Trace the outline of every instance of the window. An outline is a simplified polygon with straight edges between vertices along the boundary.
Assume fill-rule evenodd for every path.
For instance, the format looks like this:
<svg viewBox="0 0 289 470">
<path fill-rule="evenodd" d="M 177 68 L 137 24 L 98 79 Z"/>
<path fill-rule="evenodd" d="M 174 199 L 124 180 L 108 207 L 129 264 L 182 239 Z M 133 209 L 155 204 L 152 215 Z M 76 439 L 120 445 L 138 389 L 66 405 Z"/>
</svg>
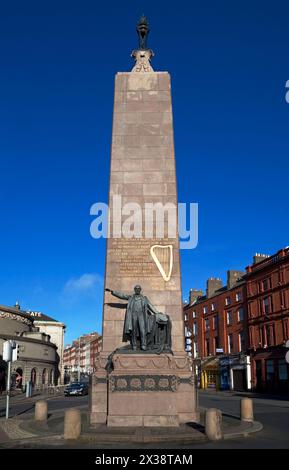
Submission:
<svg viewBox="0 0 289 470">
<path fill-rule="evenodd" d="M 208 308 L 209 307 L 205 306 L 203 308 L 203 312 L 205 315 L 208 311 Z"/>
<path fill-rule="evenodd" d="M 274 344 L 274 326 L 272 325 L 266 325 L 265 327 L 266 331 L 267 341 L 267 346 L 273 346 Z"/>
<path fill-rule="evenodd" d="M 245 351 L 245 335 L 244 331 L 241 331 L 239 334 L 239 352 L 244 351 Z"/>
<path fill-rule="evenodd" d="M 198 343 L 196 340 L 194 343 L 194 357 L 198 357 Z"/>
<path fill-rule="evenodd" d="M 188 317 L 186 313 L 184 316 L 184 321 L 188 321 Z"/>
<path fill-rule="evenodd" d="M 270 289 L 271 286 L 270 279 L 268 278 L 262 281 L 262 291 L 266 291 L 266 290 Z"/>
<path fill-rule="evenodd" d="M 271 336 L 270 325 L 266 325 L 265 328 L 266 333 L 266 337 L 267 341 L 266 342 L 267 346 L 270 346 L 271 342 Z"/>
<path fill-rule="evenodd" d="M 240 292 L 236 294 L 236 301 L 238 302 L 242 301 L 242 295 Z"/>
<path fill-rule="evenodd" d="M 211 308 L 212 311 L 215 311 L 216 309 L 216 304 L 214 303 L 212 303 Z"/>
<path fill-rule="evenodd" d="M 254 313 L 254 303 L 252 302 L 248 302 L 247 306 L 248 310 L 248 316 L 249 318 L 253 318 L 255 316 Z"/>
<path fill-rule="evenodd" d="M 264 297 L 263 302 L 263 312 L 266 316 L 267 315 L 270 313 L 270 306 L 271 302 L 270 301 L 270 297 Z"/>
<path fill-rule="evenodd" d="M 213 318 L 213 329 L 216 330 L 218 329 L 218 317 L 216 314 Z"/>
<path fill-rule="evenodd" d="M 285 293 L 284 291 L 280 291 L 280 305 L 282 309 L 286 308 L 286 298 Z"/>
<path fill-rule="evenodd" d="M 240 307 L 237 312 L 238 322 L 243 322 L 244 320 L 244 308 L 242 307 Z"/>
<path fill-rule="evenodd" d="M 205 331 L 209 331 L 209 319 L 206 319 L 205 322 Z"/>
<path fill-rule="evenodd" d="M 278 276 L 278 283 L 281 284 L 284 282 L 284 275 L 282 271 L 279 271 Z"/>
<path fill-rule="evenodd" d="M 259 330 L 259 344 L 262 348 L 264 344 L 264 334 L 263 327 L 260 327 Z"/>
<path fill-rule="evenodd" d="M 193 334 L 196 336 L 198 333 L 198 329 L 197 324 L 195 321 L 193 324 Z"/>
<path fill-rule="evenodd" d="M 227 313 L 227 325 L 232 325 L 233 321 L 232 315 L 232 311 L 230 309 Z"/>
<path fill-rule="evenodd" d="M 210 353 L 210 343 L 208 338 L 206 341 L 206 355 L 208 356 Z"/>
<path fill-rule="evenodd" d="M 271 382 L 274 381 L 274 361 L 272 360 L 267 360 L 266 363 L 266 380 Z"/>
<path fill-rule="evenodd" d="M 278 360 L 278 374 L 279 380 L 288 380 L 288 376 L 287 365 L 284 359 L 280 359 L 282 360 Z"/>
<path fill-rule="evenodd" d="M 231 298 L 230 297 L 226 297 L 225 301 L 225 305 L 227 306 L 231 305 Z"/>
<path fill-rule="evenodd" d="M 228 353 L 230 354 L 233 350 L 233 334 L 229 334 L 228 337 Z"/>
<path fill-rule="evenodd" d="M 196 318 L 196 311 L 193 311 L 192 313 L 192 317 L 195 318 Z"/>
</svg>

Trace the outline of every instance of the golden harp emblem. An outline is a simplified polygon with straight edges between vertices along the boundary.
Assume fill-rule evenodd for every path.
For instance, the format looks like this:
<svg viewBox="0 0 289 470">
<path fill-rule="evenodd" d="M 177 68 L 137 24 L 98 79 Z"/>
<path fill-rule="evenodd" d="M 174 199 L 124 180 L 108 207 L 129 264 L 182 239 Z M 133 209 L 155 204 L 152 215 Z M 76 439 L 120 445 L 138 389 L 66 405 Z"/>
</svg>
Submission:
<svg viewBox="0 0 289 470">
<path fill-rule="evenodd" d="M 173 264 L 173 245 L 167 245 L 165 246 L 161 245 L 155 245 L 150 248 L 150 253 L 163 278 L 166 282 L 170 280 L 172 272 Z"/>
</svg>

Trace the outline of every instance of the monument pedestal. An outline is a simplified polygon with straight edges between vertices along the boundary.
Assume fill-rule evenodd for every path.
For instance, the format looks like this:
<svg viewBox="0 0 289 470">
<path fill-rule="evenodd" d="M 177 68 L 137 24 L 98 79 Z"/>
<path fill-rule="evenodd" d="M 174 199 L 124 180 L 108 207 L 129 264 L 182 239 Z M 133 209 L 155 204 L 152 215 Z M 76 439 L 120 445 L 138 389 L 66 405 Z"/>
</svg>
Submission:
<svg viewBox="0 0 289 470">
<path fill-rule="evenodd" d="M 183 423 L 199 421 L 199 417 L 196 411 L 194 380 L 187 355 L 178 353 L 177 355 L 166 353 L 158 355 L 150 353 L 139 353 L 115 354 L 112 359 L 113 369 L 109 374 L 105 369 L 104 356 L 100 360 L 100 367 L 94 374 L 92 379 L 91 396 L 92 403 L 91 414 L 91 424 L 105 424 L 109 427 L 165 427 L 178 426 Z"/>
</svg>

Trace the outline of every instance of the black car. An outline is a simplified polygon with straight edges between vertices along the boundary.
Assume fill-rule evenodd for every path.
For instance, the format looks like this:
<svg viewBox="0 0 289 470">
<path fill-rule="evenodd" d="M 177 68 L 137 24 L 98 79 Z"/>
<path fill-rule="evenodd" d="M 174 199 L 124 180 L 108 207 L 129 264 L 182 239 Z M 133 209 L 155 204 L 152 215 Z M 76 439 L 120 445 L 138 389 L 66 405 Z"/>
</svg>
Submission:
<svg viewBox="0 0 289 470">
<path fill-rule="evenodd" d="M 67 386 L 64 390 L 64 395 L 66 396 L 70 396 L 87 395 L 88 393 L 88 384 L 79 382 L 75 382 L 77 383 L 72 383 Z"/>
</svg>

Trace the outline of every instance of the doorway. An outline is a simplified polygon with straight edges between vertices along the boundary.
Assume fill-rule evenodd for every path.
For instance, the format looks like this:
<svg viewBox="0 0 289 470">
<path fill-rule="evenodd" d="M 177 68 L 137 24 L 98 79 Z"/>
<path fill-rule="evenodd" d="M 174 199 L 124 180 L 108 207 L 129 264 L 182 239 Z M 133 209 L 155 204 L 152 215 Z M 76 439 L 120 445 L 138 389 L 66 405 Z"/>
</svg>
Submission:
<svg viewBox="0 0 289 470">
<path fill-rule="evenodd" d="M 257 360 L 256 363 L 256 387 L 257 391 L 261 391 L 262 389 L 262 362 L 261 360 Z"/>
<path fill-rule="evenodd" d="M 234 390 L 239 391 L 244 391 L 247 389 L 246 382 L 246 373 L 245 369 L 233 369 L 233 378 Z"/>
</svg>

